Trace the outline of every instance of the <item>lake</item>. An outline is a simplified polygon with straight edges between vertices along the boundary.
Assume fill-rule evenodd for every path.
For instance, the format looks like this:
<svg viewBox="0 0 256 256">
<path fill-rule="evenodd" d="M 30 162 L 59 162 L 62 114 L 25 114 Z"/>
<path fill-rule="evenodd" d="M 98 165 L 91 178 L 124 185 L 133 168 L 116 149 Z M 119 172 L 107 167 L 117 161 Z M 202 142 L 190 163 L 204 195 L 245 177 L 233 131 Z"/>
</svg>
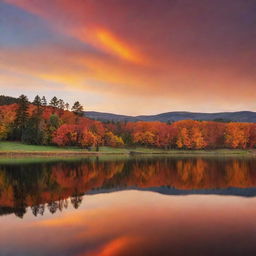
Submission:
<svg viewBox="0 0 256 256">
<path fill-rule="evenodd" d="M 44 158 L 28 159 L 0 159 L 0 255 L 78 255 L 96 255 L 105 256 L 125 255 L 129 256 L 138 255 L 256 255 L 256 157 L 207 157 L 201 156 L 191 157 L 187 156 L 171 157 L 113 157 L 91 157 L 80 159 L 48 159 Z"/>
</svg>

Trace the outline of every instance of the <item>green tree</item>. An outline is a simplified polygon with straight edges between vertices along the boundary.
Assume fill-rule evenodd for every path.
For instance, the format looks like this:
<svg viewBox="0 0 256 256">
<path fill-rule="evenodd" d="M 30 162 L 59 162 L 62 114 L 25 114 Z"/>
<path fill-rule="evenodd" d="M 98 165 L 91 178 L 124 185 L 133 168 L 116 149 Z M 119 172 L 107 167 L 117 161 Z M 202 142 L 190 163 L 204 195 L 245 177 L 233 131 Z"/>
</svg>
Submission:
<svg viewBox="0 0 256 256">
<path fill-rule="evenodd" d="M 38 145 L 43 144 L 42 142 L 44 134 L 43 124 L 44 120 L 38 119 L 38 117 L 34 115 L 28 120 L 28 124 L 24 130 L 22 135 L 21 140 L 23 143 L 30 144 Z"/>
<path fill-rule="evenodd" d="M 40 108 L 42 105 L 41 99 L 38 95 L 33 99 L 35 100 L 31 103 L 34 104 L 37 108 L 38 113 L 40 109 Z"/>
<path fill-rule="evenodd" d="M 80 101 L 76 101 L 72 107 L 72 109 L 70 109 L 74 112 L 73 113 L 79 116 L 83 116 L 84 113 L 82 112 L 84 111 L 83 106 L 78 102 Z"/>
<path fill-rule="evenodd" d="M 59 101 L 55 95 L 51 100 L 49 105 L 56 108 L 58 107 Z"/>
<path fill-rule="evenodd" d="M 41 100 L 42 107 L 43 106 L 47 106 L 47 101 L 44 95 Z"/>
<path fill-rule="evenodd" d="M 59 99 L 58 102 L 58 108 L 62 110 L 64 110 L 65 106 L 65 102 L 61 99 Z"/>
<path fill-rule="evenodd" d="M 52 141 L 52 137 L 54 133 L 60 126 L 62 124 L 60 119 L 58 115 L 54 114 L 52 114 L 47 122 L 47 124 L 44 130 L 43 136 L 42 139 L 42 144 L 50 144 Z"/>
<path fill-rule="evenodd" d="M 27 124 L 29 117 L 28 110 L 29 106 L 29 102 L 27 97 L 25 95 L 21 95 L 18 99 L 18 107 L 16 111 L 16 118 L 14 122 L 14 138 L 17 139 L 21 139 L 23 133 L 27 125 Z"/>
<path fill-rule="evenodd" d="M 31 117 L 28 121 L 28 124 L 23 133 L 21 138 L 22 142 L 30 144 L 41 144 L 44 131 L 43 128 L 44 119 L 43 121 L 42 116 L 43 111 L 41 98 L 37 95 L 34 100 L 33 103 L 36 107 L 36 108 L 33 112 L 32 116 Z"/>
<path fill-rule="evenodd" d="M 68 110 L 69 110 L 69 103 L 65 103 L 65 109 Z"/>
<path fill-rule="evenodd" d="M 61 124 L 59 117 L 55 114 L 53 114 L 52 116 L 51 114 L 49 121 L 50 121 L 50 125 L 51 129 L 55 131 L 57 129 L 58 129 Z"/>
</svg>

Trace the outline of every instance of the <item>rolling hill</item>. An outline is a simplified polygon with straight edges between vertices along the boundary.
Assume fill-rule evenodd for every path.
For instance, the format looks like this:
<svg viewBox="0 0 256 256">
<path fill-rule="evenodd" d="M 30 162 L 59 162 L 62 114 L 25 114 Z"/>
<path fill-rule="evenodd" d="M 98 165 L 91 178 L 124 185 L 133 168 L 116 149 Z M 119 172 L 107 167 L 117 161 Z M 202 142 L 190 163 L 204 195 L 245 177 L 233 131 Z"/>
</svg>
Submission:
<svg viewBox="0 0 256 256">
<path fill-rule="evenodd" d="M 133 116 L 121 115 L 109 113 L 90 111 L 84 112 L 86 117 L 102 121 L 129 121 L 133 122 L 138 121 L 155 121 L 170 122 L 182 120 L 190 120 L 223 121 L 227 122 L 231 121 L 238 122 L 256 122 L 256 112 L 247 111 L 233 112 L 208 113 L 181 112 L 171 112 L 163 113 L 155 115 L 147 115 Z"/>
</svg>

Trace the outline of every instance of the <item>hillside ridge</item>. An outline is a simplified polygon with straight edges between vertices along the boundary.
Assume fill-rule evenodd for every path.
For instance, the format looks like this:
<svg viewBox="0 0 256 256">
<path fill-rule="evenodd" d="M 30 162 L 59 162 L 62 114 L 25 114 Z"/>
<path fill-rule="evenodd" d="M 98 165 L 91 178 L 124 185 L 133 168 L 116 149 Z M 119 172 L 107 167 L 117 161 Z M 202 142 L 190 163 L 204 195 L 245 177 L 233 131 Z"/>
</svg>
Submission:
<svg viewBox="0 0 256 256">
<path fill-rule="evenodd" d="M 133 116 L 117 114 L 103 112 L 91 111 L 85 111 L 85 116 L 96 120 L 105 121 L 129 121 L 133 122 L 138 121 L 153 121 L 170 122 L 184 120 L 196 120 L 215 121 L 232 122 L 230 121 L 237 122 L 256 122 L 256 112 L 250 111 L 225 112 L 207 113 L 181 111 L 167 112 L 154 115 L 143 115 Z"/>
</svg>

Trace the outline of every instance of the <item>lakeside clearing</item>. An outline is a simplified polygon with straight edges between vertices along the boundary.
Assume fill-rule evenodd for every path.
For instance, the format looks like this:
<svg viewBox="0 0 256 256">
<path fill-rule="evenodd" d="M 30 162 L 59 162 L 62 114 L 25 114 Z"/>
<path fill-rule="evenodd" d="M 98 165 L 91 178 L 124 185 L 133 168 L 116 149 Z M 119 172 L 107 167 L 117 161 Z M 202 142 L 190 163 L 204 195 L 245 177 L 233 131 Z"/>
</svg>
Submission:
<svg viewBox="0 0 256 256">
<path fill-rule="evenodd" d="M 23 144 L 19 142 L 0 142 L 0 155 L 4 156 L 27 155 L 57 156 L 68 155 L 80 156 L 85 155 L 97 155 L 120 154 L 124 155 L 143 154 L 166 154 L 170 155 L 189 154 L 193 154 L 222 155 L 256 155 L 256 150 L 227 149 L 205 150 L 179 150 L 175 149 L 167 150 L 151 148 L 140 147 L 122 148 L 104 147 L 100 147 L 98 152 L 94 147 L 92 150 L 83 149 L 76 147 L 63 147 L 53 146 L 33 145 L 29 145 Z"/>
</svg>

